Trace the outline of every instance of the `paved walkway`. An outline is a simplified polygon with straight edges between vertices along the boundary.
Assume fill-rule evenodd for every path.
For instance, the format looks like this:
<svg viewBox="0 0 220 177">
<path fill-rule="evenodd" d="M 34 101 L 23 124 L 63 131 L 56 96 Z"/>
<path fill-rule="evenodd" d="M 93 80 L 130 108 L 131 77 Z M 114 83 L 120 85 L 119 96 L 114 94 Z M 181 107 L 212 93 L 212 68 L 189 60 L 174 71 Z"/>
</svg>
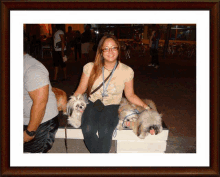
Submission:
<svg viewBox="0 0 220 177">
<path fill-rule="evenodd" d="M 163 119 L 170 131 L 167 149 L 167 153 L 176 152 L 180 153 L 191 152 L 196 152 L 196 77 L 196 63 L 195 59 L 181 59 L 174 56 L 163 59 L 161 55 L 159 58 L 160 62 L 159 70 L 152 67 L 147 66 L 150 61 L 150 57 L 148 53 L 143 57 L 138 57 L 138 53 L 132 52 L 131 58 L 126 60 L 122 54 L 122 62 L 132 67 L 135 73 L 134 80 L 134 85 L 135 93 L 141 98 L 146 98 L 151 99 L 156 103 L 159 113 L 163 114 Z M 67 62 L 67 67 L 69 80 L 53 84 L 51 86 L 62 89 L 67 93 L 68 97 L 74 92 L 78 85 L 83 65 L 79 61 L 75 61 L 73 57 Z M 75 150 L 70 150 L 73 152 L 88 152 L 86 148 L 81 146 L 84 145 L 82 141 L 78 140 L 74 141 L 69 141 Z M 51 58 L 46 58 L 40 61 L 49 69 L 51 80 L 53 75 L 53 64 Z M 51 152 L 57 152 L 61 142 L 57 140 Z M 95 54 L 92 50 L 90 53 L 91 61 L 93 61 Z M 59 79 L 61 80 L 63 76 L 62 70 L 60 69 L 58 76 L 60 73 Z M 61 121 L 62 126 L 65 123 Z"/>
</svg>

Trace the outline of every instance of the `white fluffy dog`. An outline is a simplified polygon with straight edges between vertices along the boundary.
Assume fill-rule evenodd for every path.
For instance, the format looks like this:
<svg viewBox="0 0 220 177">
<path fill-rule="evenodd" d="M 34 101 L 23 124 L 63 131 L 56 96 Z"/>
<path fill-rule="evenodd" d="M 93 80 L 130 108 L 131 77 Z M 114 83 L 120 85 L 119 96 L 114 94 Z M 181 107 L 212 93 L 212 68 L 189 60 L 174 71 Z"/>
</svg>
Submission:
<svg viewBox="0 0 220 177">
<path fill-rule="evenodd" d="M 78 96 L 70 96 L 70 99 L 67 104 L 67 108 L 68 122 L 69 124 L 76 128 L 79 128 L 81 125 L 81 118 L 84 111 L 86 107 L 86 101 L 83 95 L 79 94 Z"/>
</svg>

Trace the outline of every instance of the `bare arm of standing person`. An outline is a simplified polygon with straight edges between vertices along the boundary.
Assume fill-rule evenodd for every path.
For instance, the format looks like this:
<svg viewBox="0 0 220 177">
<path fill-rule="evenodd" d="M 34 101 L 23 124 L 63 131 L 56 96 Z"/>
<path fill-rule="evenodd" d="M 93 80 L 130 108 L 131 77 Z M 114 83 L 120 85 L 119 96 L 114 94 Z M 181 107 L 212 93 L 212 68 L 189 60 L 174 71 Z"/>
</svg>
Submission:
<svg viewBox="0 0 220 177">
<path fill-rule="evenodd" d="M 82 74 L 81 79 L 78 87 L 74 94 L 74 96 L 76 96 L 80 94 L 84 94 L 86 92 L 88 85 L 89 77 L 85 75 L 87 74 L 83 73 Z"/>
<path fill-rule="evenodd" d="M 134 92 L 133 83 L 134 85 L 134 80 L 132 79 L 131 81 L 125 82 L 125 86 L 124 90 L 126 98 L 132 103 L 136 105 L 144 107 L 145 109 L 149 109 L 149 106 L 144 103 Z"/>
<path fill-rule="evenodd" d="M 31 108 L 30 119 L 30 121 L 27 128 L 28 131 L 36 131 L 40 124 L 43 118 L 45 113 L 46 107 L 48 101 L 49 91 L 49 85 L 47 85 L 33 91 L 28 92 L 30 96 L 33 101 L 33 104 Z M 26 131 L 24 131 L 24 136 L 23 134 L 24 140 L 24 142 L 27 142 L 33 139 L 34 137 L 35 136 L 31 136 L 27 135 Z"/>
</svg>

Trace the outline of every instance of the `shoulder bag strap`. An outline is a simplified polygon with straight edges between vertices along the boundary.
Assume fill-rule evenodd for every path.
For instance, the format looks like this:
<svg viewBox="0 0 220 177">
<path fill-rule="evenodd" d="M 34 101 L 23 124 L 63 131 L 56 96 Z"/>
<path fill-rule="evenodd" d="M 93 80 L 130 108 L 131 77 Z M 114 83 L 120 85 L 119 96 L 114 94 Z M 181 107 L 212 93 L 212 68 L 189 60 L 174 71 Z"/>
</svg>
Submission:
<svg viewBox="0 0 220 177">
<path fill-rule="evenodd" d="M 102 83 L 94 90 L 92 90 L 94 91 L 89 94 L 92 95 L 94 93 L 103 86 L 103 83 Z M 109 79 L 113 71 L 109 74 L 109 75 L 104 81 L 104 83 Z M 119 63 L 118 61 L 117 64 L 116 69 Z"/>
</svg>

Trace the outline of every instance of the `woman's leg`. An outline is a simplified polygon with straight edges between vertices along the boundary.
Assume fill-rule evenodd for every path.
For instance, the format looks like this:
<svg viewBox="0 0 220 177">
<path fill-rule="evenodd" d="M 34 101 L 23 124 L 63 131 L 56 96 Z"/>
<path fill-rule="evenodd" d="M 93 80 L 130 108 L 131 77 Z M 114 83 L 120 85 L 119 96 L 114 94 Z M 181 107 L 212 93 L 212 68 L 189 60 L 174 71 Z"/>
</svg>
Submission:
<svg viewBox="0 0 220 177">
<path fill-rule="evenodd" d="M 64 75 L 64 79 L 63 80 L 67 79 L 67 69 L 66 64 L 63 60 L 62 54 L 63 53 L 59 52 L 59 57 L 60 55 L 59 59 L 59 63 L 63 70 Z M 66 54 L 66 50 L 64 53 Z"/>
<path fill-rule="evenodd" d="M 93 103 L 90 102 L 87 106 L 83 114 L 82 119 L 81 127 L 84 138 L 84 141 L 86 146 L 91 153 L 95 153 L 97 152 L 98 142 L 98 138 L 96 134 L 98 129 L 98 118 L 100 115 L 100 113 L 93 108 Z"/>
<path fill-rule="evenodd" d="M 57 81 L 58 72 L 59 68 L 59 52 L 55 52 L 54 50 L 53 54 L 53 58 L 54 72 L 53 80 L 56 81 Z"/>
<path fill-rule="evenodd" d="M 118 115 L 118 111 L 119 105 L 109 105 L 111 106 L 106 106 L 103 111 L 99 119 L 99 127 L 98 134 L 99 132 L 98 147 L 98 152 L 101 153 L 109 153 L 109 152 L 111 148 L 112 140 L 112 136 L 115 129 L 117 125 L 119 120 Z"/>
<path fill-rule="evenodd" d="M 55 66 L 54 69 L 54 75 L 53 80 L 56 81 L 57 81 L 57 79 L 59 67 Z"/>
<path fill-rule="evenodd" d="M 152 65 L 153 65 L 157 64 L 155 62 L 155 49 L 152 49 Z"/>
<path fill-rule="evenodd" d="M 158 50 L 157 49 L 153 49 L 152 63 L 154 66 L 159 66 L 158 54 Z"/>
<path fill-rule="evenodd" d="M 67 78 L 67 68 L 65 67 L 63 67 L 64 79 L 65 81 Z"/>
<path fill-rule="evenodd" d="M 155 49 L 155 63 L 158 67 L 159 66 L 159 62 L 158 53 L 158 49 Z"/>
</svg>

